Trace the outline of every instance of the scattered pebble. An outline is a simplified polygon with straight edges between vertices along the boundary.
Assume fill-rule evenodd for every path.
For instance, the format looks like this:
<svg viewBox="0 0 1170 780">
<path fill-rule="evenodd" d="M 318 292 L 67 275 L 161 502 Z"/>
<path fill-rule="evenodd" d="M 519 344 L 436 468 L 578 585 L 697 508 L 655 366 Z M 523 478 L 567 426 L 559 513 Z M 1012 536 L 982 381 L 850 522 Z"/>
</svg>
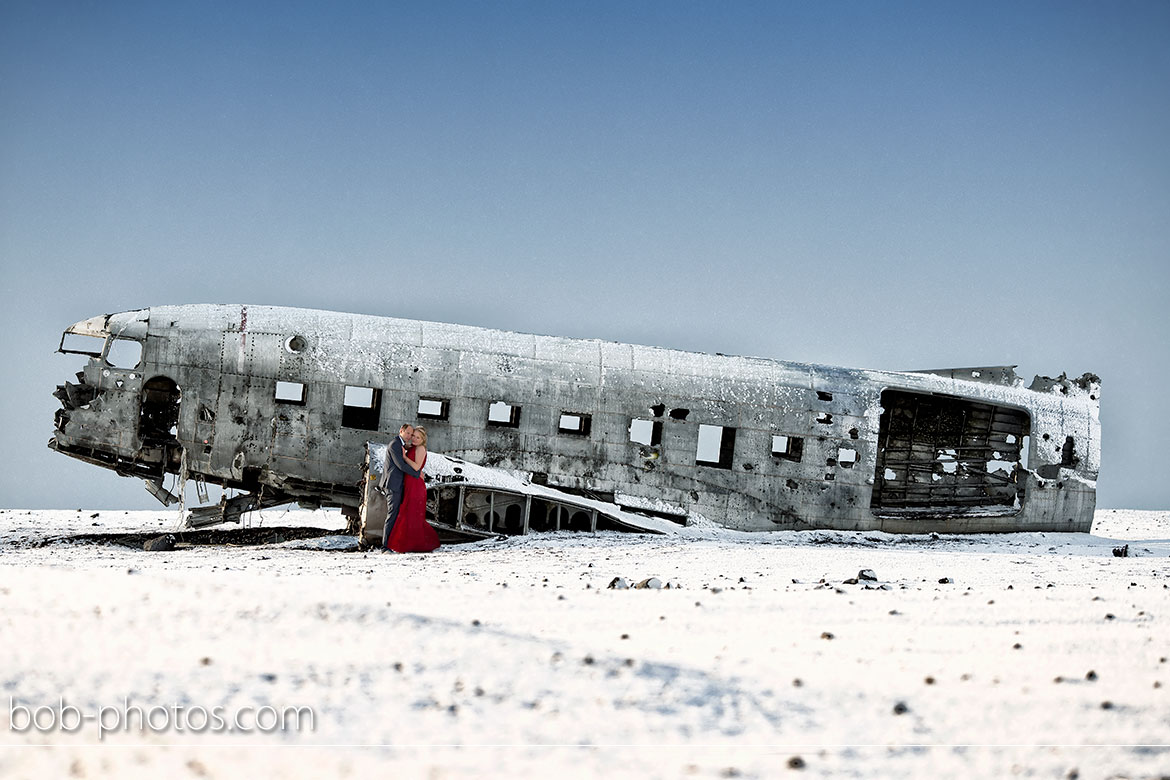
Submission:
<svg viewBox="0 0 1170 780">
<path fill-rule="evenodd" d="M 830 640 L 834 639 L 834 634 L 826 631 L 821 633 L 820 637 L 821 639 Z"/>
<path fill-rule="evenodd" d="M 901 701 L 900 701 L 895 704 L 893 708 L 893 714 L 898 715 L 904 714 L 910 710 L 907 704 Z"/>
<path fill-rule="evenodd" d="M 806 764 L 802 757 L 798 756 L 793 756 L 788 760 L 787 765 L 789 769 L 803 769 Z"/>
</svg>

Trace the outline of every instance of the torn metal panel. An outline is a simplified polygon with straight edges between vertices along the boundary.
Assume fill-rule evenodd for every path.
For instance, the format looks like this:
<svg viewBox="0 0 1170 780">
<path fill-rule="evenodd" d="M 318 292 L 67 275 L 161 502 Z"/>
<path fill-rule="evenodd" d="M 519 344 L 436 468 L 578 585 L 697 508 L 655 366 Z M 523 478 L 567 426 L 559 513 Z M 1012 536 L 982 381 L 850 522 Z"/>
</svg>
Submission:
<svg viewBox="0 0 1170 780">
<path fill-rule="evenodd" d="M 679 526 L 658 519 L 626 510 L 611 501 L 576 495 L 533 482 L 531 475 L 514 474 L 433 452 L 428 454 L 424 475 L 428 483 L 427 522 L 449 537 L 462 536 L 469 540 L 547 531 L 592 531 L 609 529 L 658 534 L 671 532 Z M 380 484 L 387 459 L 387 444 L 369 441 L 365 459 L 360 534 L 363 544 L 374 547 L 380 544 L 387 511 L 386 499 L 374 486 Z"/>
<path fill-rule="evenodd" d="M 342 507 L 355 518 L 366 496 L 362 470 L 367 441 L 389 439 L 402 421 L 427 425 L 433 451 L 521 478 L 521 486 L 463 495 L 467 509 L 483 520 L 479 501 L 490 492 L 502 503 L 479 533 L 544 528 L 620 525 L 619 510 L 671 507 L 662 517 L 703 517 L 740 530 L 811 528 L 901 531 L 1089 530 L 1100 455 L 1099 378 L 1038 377 L 1027 387 L 1008 366 L 905 372 L 861 370 L 516 333 L 440 323 L 255 305 L 161 306 L 87 319 L 66 329 L 66 335 L 98 339 L 76 384 L 66 381 L 55 393 L 62 402 L 50 446 L 73 457 L 158 484 L 185 467 L 192 478 L 277 500 Z M 543 488 L 613 506 L 561 503 L 533 489 Z M 132 367 L 118 366 L 118 342 L 139 348 Z M 467 514 L 441 506 L 468 529 Z"/>
<path fill-rule="evenodd" d="M 994 366 L 990 367 L 976 367 L 916 370 L 908 373 L 921 373 L 934 374 L 953 379 L 976 382 L 1005 385 L 1010 387 L 1019 384 L 1020 380 L 1015 371 L 1016 366 Z"/>
</svg>

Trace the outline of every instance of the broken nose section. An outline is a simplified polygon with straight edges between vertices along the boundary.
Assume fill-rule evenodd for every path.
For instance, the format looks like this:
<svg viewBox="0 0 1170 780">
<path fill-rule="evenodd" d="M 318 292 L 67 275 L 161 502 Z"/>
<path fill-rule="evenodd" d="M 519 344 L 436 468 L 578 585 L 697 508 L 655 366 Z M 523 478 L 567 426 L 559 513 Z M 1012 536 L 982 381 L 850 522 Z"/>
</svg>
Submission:
<svg viewBox="0 0 1170 780">
<path fill-rule="evenodd" d="M 86 383 L 83 372 L 77 372 L 78 384 L 74 384 L 67 381 L 62 385 L 58 385 L 56 391 L 52 394 L 62 403 L 63 409 L 59 411 L 70 411 L 84 406 L 92 402 L 99 394 L 99 389 Z"/>
</svg>

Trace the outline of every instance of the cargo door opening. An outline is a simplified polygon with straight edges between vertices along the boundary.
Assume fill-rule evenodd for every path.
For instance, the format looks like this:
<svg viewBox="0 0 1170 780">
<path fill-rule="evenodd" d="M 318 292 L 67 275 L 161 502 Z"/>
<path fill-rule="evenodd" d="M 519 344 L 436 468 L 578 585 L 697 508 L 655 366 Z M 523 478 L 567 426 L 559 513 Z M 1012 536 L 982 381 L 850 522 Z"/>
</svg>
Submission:
<svg viewBox="0 0 1170 780">
<path fill-rule="evenodd" d="M 1023 447 L 1030 430 L 1030 418 L 1023 410 L 952 397 L 885 389 L 880 397 L 882 406 L 871 508 L 878 515 L 971 515 L 1012 514 L 1021 508 L 1024 496 Z"/>
</svg>

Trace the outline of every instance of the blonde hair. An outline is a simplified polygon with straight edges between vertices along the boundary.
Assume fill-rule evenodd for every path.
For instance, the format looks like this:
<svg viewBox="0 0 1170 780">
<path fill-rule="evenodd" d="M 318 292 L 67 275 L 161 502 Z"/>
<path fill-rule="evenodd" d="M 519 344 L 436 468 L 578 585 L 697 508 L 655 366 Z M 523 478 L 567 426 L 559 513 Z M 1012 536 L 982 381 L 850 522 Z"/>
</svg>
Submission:
<svg viewBox="0 0 1170 780">
<path fill-rule="evenodd" d="M 426 446 L 427 442 L 427 432 L 424 426 L 414 426 L 414 431 L 422 435 L 422 446 Z"/>
</svg>

